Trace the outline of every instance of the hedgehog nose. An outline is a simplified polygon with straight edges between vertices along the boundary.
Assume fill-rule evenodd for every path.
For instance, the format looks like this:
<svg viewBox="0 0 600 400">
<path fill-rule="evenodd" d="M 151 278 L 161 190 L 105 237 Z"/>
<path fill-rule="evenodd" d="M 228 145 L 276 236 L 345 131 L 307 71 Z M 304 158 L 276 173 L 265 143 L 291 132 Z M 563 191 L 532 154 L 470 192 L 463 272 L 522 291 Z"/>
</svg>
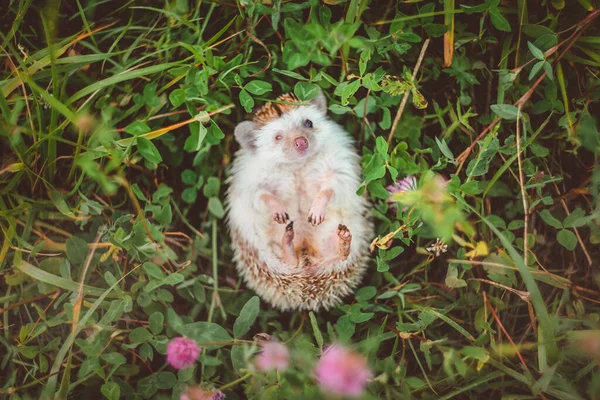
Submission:
<svg viewBox="0 0 600 400">
<path fill-rule="evenodd" d="M 307 149 L 309 144 L 307 139 L 306 138 L 301 136 L 301 137 L 296 138 L 294 141 L 294 145 L 297 151 L 303 151 Z"/>
</svg>

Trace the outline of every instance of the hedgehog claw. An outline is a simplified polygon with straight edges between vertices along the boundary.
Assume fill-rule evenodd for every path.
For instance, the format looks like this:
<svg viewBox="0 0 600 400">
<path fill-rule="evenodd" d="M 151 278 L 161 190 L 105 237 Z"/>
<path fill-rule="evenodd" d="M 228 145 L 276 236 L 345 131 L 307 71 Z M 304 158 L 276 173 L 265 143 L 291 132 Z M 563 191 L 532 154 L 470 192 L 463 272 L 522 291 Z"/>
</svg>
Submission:
<svg viewBox="0 0 600 400">
<path fill-rule="evenodd" d="M 278 223 L 281 224 L 283 224 L 289 221 L 290 218 L 289 217 L 288 213 L 284 212 L 273 212 L 273 220 Z"/>
</svg>

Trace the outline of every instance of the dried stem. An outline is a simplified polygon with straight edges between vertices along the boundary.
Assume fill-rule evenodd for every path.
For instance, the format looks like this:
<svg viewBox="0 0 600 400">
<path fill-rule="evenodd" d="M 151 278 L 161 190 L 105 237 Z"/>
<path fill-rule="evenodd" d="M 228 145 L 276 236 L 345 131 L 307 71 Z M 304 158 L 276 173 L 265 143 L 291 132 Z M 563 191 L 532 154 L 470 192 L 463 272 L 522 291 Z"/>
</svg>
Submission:
<svg viewBox="0 0 600 400">
<path fill-rule="evenodd" d="M 518 167 L 519 173 L 519 182 L 522 198 L 524 214 L 523 241 L 524 259 L 525 265 L 528 265 L 527 261 L 528 247 L 528 235 L 529 213 L 527 198 L 527 193 L 525 189 L 525 181 L 522 163 L 522 156 L 520 126 L 520 120 L 522 103 L 517 107 L 516 130 L 517 156 Z"/>
<path fill-rule="evenodd" d="M 387 141 L 388 147 L 391 143 L 391 141 L 399 121 L 402 115 L 410 94 L 410 90 L 407 90 L 404 94 L 392 126 L 388 137 Z M 430 39 L 426 39 L 421 50 L 419 57 L 415 66 L 412 73 L 413 82 L 419 69 L 421 64 L 430 41 Z"/>
</svg>

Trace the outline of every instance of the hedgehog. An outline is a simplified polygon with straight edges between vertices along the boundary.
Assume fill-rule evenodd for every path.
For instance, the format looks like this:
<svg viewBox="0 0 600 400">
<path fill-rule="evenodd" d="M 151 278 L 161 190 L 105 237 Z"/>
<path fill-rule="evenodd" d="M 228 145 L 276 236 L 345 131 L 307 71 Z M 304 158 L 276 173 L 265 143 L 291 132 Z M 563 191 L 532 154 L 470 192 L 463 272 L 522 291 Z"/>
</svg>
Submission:
<svg viewBox="0 0 600 400">
<path fill-rule="evenodd" d="M 360 158 L 351 137 L 342 127 L 327 117 L 327 100 L 320 90 L 318 97 L 304 103 L 292 94 L 285 94 L 266 104 L 255 112 L 252 120 L 244 121 L 235 126 L 234 137 L 240 146 L 232 162 L 226 198 L 226 221 L 230 236 L 234 263 L 239 274 L 250 288 L 273 307 L 282 311 L 327 310 L 341 303 L 361 282 L 368 263 L 369 251 L 369 239 L 373 230 L 367 198 L 357 194 L 361 181 Z"/>
</svg>

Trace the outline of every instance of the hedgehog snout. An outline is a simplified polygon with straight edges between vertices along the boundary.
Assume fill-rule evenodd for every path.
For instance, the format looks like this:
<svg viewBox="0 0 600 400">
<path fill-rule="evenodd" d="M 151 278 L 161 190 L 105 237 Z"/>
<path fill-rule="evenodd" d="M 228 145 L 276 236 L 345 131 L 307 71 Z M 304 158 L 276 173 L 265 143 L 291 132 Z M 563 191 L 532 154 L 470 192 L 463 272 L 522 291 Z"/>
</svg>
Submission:
<svg viewBox="0 0 600 400">
<path fill-rule="evenodd" d="M 305 152 L 309 145 L 309 143 L 306 137 L 300 136 L 301 137 L 297 137 L 294 141 L 294 146 L 298 152 Z"/>
</svg>

